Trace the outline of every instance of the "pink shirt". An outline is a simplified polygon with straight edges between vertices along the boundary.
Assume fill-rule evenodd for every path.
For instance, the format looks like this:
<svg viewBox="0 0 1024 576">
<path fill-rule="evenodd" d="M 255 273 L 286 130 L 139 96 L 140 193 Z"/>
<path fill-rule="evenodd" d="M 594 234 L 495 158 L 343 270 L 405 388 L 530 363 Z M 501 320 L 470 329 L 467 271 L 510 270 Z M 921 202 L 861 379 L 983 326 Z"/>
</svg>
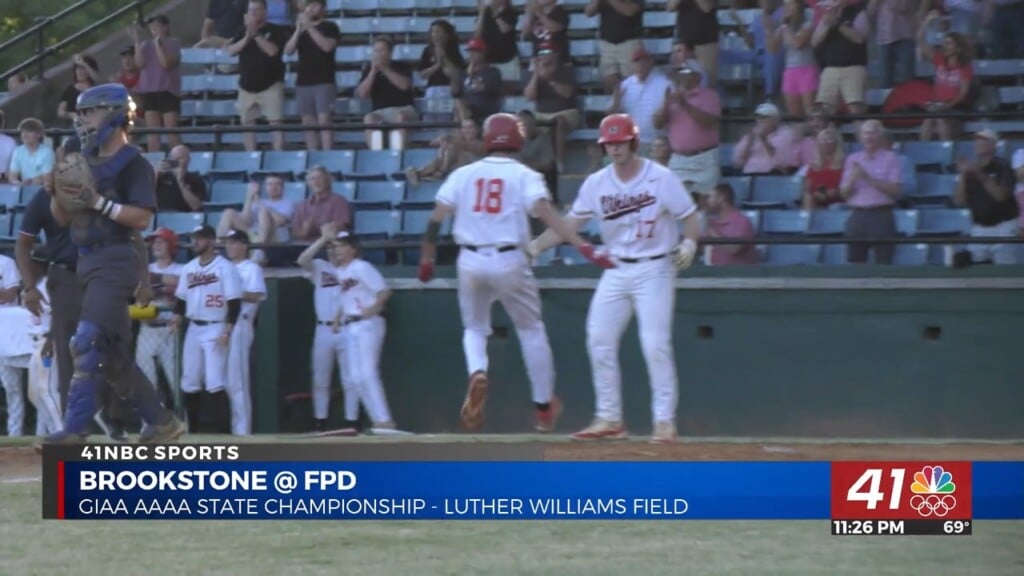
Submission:
<svg viewBox="0 0 1024 576">
<path fill-rule="evenodd" d="M 292 239 L 300 241 L 312 240 L 319 237 L 321 227 L 328 222 L 333 222 L 337 225 L 339 230 L 347 230 L 351 228 L 352 220 L 349 205 L 346 199 L 336 194 L 330 193 L 323 199 L 312 196 L 296 206 L 292 220 Z M 310 220 L 313 224 L 313 231 L 311 235 L 305 236 L 300 233 Z"/>
<path fill-rule="evenodd" d="M 672 153 L 690 155 L 719 146 L 719 129 L 717 125 L 709 127 L 703 127 L 684 109 L 676 101 L 669 103 L 669 116 L 667 128 L 667 135 Z M 721 117 L 721 102 L 717 92 L 707 88 L 699 87 L 686 94 L 689 105 L 701 111 L 716 117 Z"/>
<path fill-rule="evenodd" d="M 870 177 L 877 180 L 899 184 L 902 184 L 901 162 L 898 155 L 894 151 L 881 149 L 876 151 L 873 156 L 869 157 L 866 151 L 862 150 L 854 153 L 847 157 L 844 167 L 841 185 L 842 190 L 853 183 L 853 190 L 846 203 L 853 208 L 871 208 L 894 205 L 895 201 L 892 197 L 877 189 L 862 178 L 854 182 L 854 164 L 859 164 Z"/>
<path fill-rule="evenodd" d="M 816 136 L 805 136 L 800 144 L 800 155 L 799 161 L 800 166 L 808 166 L 812 164 L 815 158 L 817 146 Z"/>
<path fill-rule="evenodd" d="M 773 154 L 769 153 L 759 137 L 753 143 L 745 163 L 741 160 L 751 138 L 749 133 L 743 137 L 735 147 L 733 153 L 733 164 L 738 167 L 742 167 L 744 173 L 751 174 L 759 174 L 768 173 L 778 169 L 785 169 L 799 167 L 801 158 L 801 142 L 795 130 L 788 126 L 780 126 L 768 136 L 768 141 L 774 149 Z"/>
<path fill-rule="evenodd" d="M 181 78 L 182 74 L 180 62 L 171 68 L 165 68 L 161 66 L 156 52 L 157 48 L 154 40 L 145 40 L 140 48 L 144 57 L 145 62 L 139 73 L 138 81 L 134 90 L 140 94 L 147 93 L 168 92 L 176 96 L 181 94 Z M 176 56 L 180 58 L 181 48 L 181 41 L 177 38 L 170 37 L 162 39 L 163 50 L 166 56 Z"/>
<path fill-rule="evenodd" d="M 709 218 L 707 227 L 714 232 L 714 236 L 725 238 L 751 238 L 755 236 L 752 223 L 743 213 L 734 209 L 730 209 L 713 218 Z M 754 245 L 744 245 L 735 253 L 730 253 L 725 245 L 711 245 L 710 250 L 710 266 L 757 264 L 760 260 L 759 255 Z"/>
</svg>

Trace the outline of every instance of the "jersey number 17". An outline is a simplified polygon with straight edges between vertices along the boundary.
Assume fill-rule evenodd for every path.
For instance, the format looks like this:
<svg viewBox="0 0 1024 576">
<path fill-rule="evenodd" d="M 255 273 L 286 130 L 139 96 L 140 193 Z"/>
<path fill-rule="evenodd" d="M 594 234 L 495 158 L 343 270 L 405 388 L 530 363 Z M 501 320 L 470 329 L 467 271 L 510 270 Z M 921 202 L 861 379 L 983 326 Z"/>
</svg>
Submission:
<svg viewBox="0 0 1024 576">
<path fill-rule="evenodd" d="M 504 185 L 504 181 L 500 179 L 486 179 L 481 178 L 476 180 L 476 194 L 475 203 L 472 211 L 476 213 L 483 212 L 490 214 L 497 214 L 501 212 L 502 208 L 502 198 Z"/>
</svg>

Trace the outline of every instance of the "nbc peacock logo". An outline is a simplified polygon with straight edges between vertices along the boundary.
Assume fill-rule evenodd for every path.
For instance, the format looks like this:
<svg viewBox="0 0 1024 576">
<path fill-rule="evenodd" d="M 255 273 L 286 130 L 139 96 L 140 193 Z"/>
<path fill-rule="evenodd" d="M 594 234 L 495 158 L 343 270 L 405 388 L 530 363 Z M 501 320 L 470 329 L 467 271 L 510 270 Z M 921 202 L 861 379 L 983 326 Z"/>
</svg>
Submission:
<svg viewBox="0 0 1024 576">
<path fill-rule="evenodd" d="M 941 466 L 924 466 L 921 471 L 915 473 L 913 482 L 910 489 L 913 494 L 910 500 L 910 506 L 924 518 L 943 518 L 956 507 L 957 500 L 953 495 L 956 489 L 952 473 L 946 470 Z"/>
</svg>

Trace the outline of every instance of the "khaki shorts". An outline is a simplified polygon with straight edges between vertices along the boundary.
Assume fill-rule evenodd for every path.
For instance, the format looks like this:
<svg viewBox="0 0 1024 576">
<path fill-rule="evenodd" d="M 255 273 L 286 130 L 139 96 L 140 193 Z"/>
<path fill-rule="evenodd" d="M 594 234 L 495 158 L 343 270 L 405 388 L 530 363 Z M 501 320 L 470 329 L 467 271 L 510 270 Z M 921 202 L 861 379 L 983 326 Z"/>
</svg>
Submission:
<svg viewBox="0 0 1024 576">
<path fill-rule="evenodd" d="M 517 56 L 508 62 L 499 64 L 492 64 L 495 68 L 499 70 L 503 82 L 514 82 L 518 83 L 521 79 L 521 65 L 520 60 Z"/>
<path fill-rule="evenodd" d="M 866 80 L 866 68 L 862 66 L 851 66 L 847 67 L 826 67 L 821 72 L 816 103 L 823 104 L 830 107 L 834 110 L 843 102 L 848 105 L 861 103 L 865 102 Z"/>
<path fill-rule="evenodd" d="M 624 79 L 632 75 L 632 58 L 635 51 L 642 45 L 640 39 L 634 39 L 618 44 L 613 44 L 603 40 L 599 40 L 599 69 L 602 77 L 617 75 Z"/>
<path fill-rule="evenodd" d="M 266 90 L 256 93 L 248 92 L 239 88 L 236 107 L 243 123 L 250 124 L 262 116 L 269 122 L 279 122 L 283 119 L 284 83 L 278 82 Z"/>
<path fill-rule="evenodd" d="M 674 153 L 670 156 L 669 168 L 680 180 L 691 194 L 711 194 L 718 183 L 720 175 L 719 158 L 719 148 L 715 148 L 692 156 L 686 156 Z"/>
<path fill-rule="evenodd" d="M 419 119 L 419 114 L 413 106 L 396 106 L 377 109 L 372 111 L 368 116 L 374 115 L 378 117 L 380 122 L 391 123 L 399 123 L 405 121 L 401 117 L 403 112 L 413 120 Z"/>
<path fill-rule="evenodd" d="M 561 117 L 568 122 L 570 130 L 576 130 L 582 125 L 582 117 L 578 109 L 568 109 L 553 113 L 546 113 L 534 112 L 537 121 L 541 123 L 554 122 L 556 118 Z"/>
</svg>

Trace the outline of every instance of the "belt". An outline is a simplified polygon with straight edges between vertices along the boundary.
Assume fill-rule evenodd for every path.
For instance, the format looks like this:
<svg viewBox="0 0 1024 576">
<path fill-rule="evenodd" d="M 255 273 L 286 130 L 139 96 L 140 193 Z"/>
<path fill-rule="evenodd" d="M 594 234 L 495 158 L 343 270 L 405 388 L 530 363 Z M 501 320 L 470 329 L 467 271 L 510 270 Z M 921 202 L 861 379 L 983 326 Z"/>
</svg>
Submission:
<svg viewBox="0 0 1024 576">
<path fill-rule="evenodd" d="M 514 245 L 508 245 L 495 248 L 498 253 L 505 252 L 513 251 L 518 249 L 518 247 Z M 461 247 L 469 250 L 475 252 L 488 247 L 484 246 L 462 245 Z"/>
<path fill-rule="evenodd" d="M 625 263 L 636 263 L 648 261 L 653 261 L 665 258 L 668 254 L 664 253 L 662 254 L 648 257 L 632 258 L 617 258 L 618 261 Z"/>
<path fill-rule="evenodd" d="M 714 145 L 699 150 L 686 153 L 680 152 L 676 152 L 676 154 L 686 157 L 691 157 L 705 153 L 715 149 L 719 147 L 719 145 Z"/>
<path fill-rule="evenodd" d="M 209 321 L 189 319 L 190 322 L 195 324 L 199 326 L 213 325 L 222 323 L 222 321 Z"/>
<path fill-rule="evenodd" d="M 361 321 L 367 319 L 360 316 L 345 316 L 341 321 L 341 325 L 347 325 L 352 323 Z M 333 326 L 335 322 L 331 321 L 319 321 L 318 319 L 317 323 L 318 325 Z"/>
<path fill-rule="evenodd" d="M 163 321 L 159 322 L 153 322 L 146 324 L 148 326 L 152 328 L 156 328 L 167 327 L 169 322 Z"/>
</svg>

